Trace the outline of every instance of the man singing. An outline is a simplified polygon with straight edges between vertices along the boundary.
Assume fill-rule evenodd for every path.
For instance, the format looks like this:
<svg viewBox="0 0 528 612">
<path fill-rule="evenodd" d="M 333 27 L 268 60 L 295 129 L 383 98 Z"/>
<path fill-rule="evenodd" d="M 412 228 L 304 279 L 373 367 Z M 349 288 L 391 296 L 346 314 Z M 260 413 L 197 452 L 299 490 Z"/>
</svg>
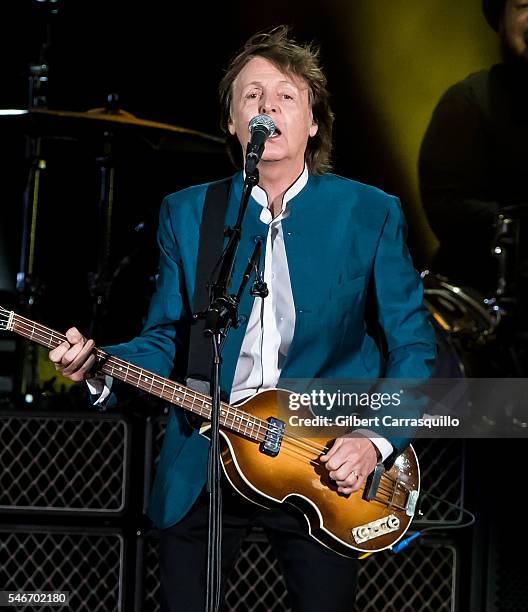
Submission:
<svg viewBox="0 0 528 612">
<path fill-rule="evenodd" d="M 314 49 L 289 39 L 285 26 L 253 36 L 232 60 L 221 83 L 222 123 L 232 155 L 244 158 L 249 137 L 248 124 L 257 114 L 271 116 L 277 131 L 267 141 L 258 167 L 260 178 L 252 193 L 242 227 L 242 236 L 234 271 L 233 288 L 237 287 L 257 239 L 265 245 L 264 276 L 270 294 L 265 298 L 243 294 L 239 308 L 241 325 L 230 332 L 223 351 L 221 388 L 232 404 L 263 390 L 281 386 L 281 378 L 341 378 L 374 380 L 382 376 L 406 379 L 430 377 L 435 355 L 434 335 L 422 302 L 422 286 L 405 245 L 405 225 L 398 199 L 379 190 L 329 173 L 333 116 L 329 106 L 326 80 Z M 164 610 L 203 610 L 206 571 L 207 503 L 205 488 L 208 441 L 191 429 L 178 408 L 172 408 L 148 513 L 161 532 L 162 591 Z M 161 206 L 159 231 L 160 265 L 157 286 L 142 333 L 129 342 L 105 348 L 110 353 L 167 377 L 178 362 L 185 362 L 195 291 L 210 278 L 196 278 L 200 231 L 208 185 L 198 185 L 168 196 Z M 268 511 L 243 500 L 224 483 L 223 526 L 223 575 L 224 579 L 250 526 L 257 523 L 265 529 L 280 562 L 294 611 L 350 611 L 355 597 L 357 561 L 340 556 L 308 537 L 305 519 L 286 504 Z M 328 453 L 319 458 L 343 495 L 357 493 L 377 463 L 400 451 L 409 440 L 388 439 L 372 431 L 364 430 L 337 439 Z M 65 376 L 77 381 L 91 378 L 90 384 L 103 391 L 97 402 L 105 404 L 110 382 L 93 379 L 93 344 L 74 328 L 67 331 L 67 340 L 49 354 Z M 245 176 L 240 171 L 230 179 L 225 225 L 233 226 L 237 215 Z M 386 349 L 383 354 L 365 325 L 366 305 L 375 311 Z"/>
</svg>

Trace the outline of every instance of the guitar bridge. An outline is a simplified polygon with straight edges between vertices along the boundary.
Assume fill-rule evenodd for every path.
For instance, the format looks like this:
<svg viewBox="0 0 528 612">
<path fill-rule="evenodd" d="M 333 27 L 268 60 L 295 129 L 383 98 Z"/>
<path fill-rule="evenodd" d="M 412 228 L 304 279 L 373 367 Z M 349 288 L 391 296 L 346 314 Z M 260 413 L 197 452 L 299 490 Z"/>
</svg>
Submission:
<svg viewBox="0 0 528 612">
<path fill-rule="evenodd" d="M 285 428 L 285 422 L 273 417 L 269 417 L 267 421 L 269 424 L 265 434 L 265 440 L 260 444 L 259 449 L 262 453 L 273 457 L 277 456 L 280 451 L 281 444 Z"/>
</svg>

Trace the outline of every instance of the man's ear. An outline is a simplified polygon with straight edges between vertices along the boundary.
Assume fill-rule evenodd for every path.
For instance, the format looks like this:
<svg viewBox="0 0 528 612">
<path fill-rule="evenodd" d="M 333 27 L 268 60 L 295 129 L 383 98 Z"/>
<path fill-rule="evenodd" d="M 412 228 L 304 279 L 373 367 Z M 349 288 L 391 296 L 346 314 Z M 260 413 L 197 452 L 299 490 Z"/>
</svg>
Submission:
<svg viewBox="0 0 528 612">
<path fill-rule="evenodd" d="M 228 122 L 228 129 L 229 133 L 233 136 L 236 134 L 236 130 L 233 123 L 232 119 L 230 118 Z"/>
<path fill-rule="evenodd" d="M 309 128 L 309 135 L 310 137 L 314 137 L 316 134 L 318 130 L 318 124 L 313 121 L 312 122 Z"/>
</svg>

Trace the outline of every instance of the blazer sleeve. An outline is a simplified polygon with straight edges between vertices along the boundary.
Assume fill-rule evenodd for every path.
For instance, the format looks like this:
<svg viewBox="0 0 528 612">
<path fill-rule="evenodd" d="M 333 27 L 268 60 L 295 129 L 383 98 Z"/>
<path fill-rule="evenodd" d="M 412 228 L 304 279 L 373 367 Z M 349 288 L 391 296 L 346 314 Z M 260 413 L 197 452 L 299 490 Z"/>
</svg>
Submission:
<svg viewBox="0 0 528 612">
<path fill-rule="evenodd" d="M 436 340 L 429 313 L 423 302 L 423 284 L 420 276 L 415 269 L 406 244 L 406 225 L 399 200 L 391 196 L 387 213 L 378 244 L 373 269 L 373 280 L 378 320 L 386 345 L 386 360 L 384 377 L 376 390 L 380 392 L 397 393 L 401 396 L 399 405 L 380 409 L 376 414 L 381 424 L 384 416 L 394 416 L 400 418 L 420 418 L 427 406 L 427 399 L 418 388 L 432 375 L 436 356 Z M 412 432 L 410 428 L 385 427 L 382 423 L 377 432 L 389 440 L 396 450 L 400 450 L 410 442 Z M 403 385 L 404 394 L 400 394 Z"/>
</svg>

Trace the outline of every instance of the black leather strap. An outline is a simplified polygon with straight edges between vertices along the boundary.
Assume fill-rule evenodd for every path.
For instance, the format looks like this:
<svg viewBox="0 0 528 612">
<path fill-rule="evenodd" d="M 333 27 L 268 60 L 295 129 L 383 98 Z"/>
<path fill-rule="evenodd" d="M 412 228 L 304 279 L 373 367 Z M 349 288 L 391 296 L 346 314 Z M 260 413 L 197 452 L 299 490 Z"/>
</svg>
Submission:
<svg viewBox="0 0 528 612">
<path fill-rule="evenodd" d="M 199 245 L 193 301 L 193 313 L 205 310 L 209 304 L 209 296 L 208 285 L 212 279 L 213 270 L 219 259 L 223 248 L 225 219 L 231 186 L 231 177 L 210 184 L 207 190 L 200 228 Z M 210 379 L 212 357 L 211 340 L 203 336 L 204 320 L 194 321 L 191 327 L 186 381 L 188 385 L 199 391 L 208 392 L 208 383 Z M 204 381 L 203 388 L 197 389 L 197 381 Z"/>
</svg>

